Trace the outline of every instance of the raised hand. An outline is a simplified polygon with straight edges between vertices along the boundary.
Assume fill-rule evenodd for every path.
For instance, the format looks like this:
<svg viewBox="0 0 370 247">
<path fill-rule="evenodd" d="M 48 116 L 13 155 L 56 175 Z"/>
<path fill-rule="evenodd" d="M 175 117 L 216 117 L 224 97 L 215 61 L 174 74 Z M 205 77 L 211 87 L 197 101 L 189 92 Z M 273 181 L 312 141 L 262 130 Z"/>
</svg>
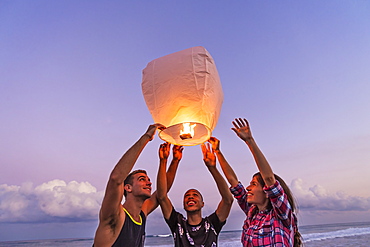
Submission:
<svg viewBox="0 0 370 247">
<path fill-rule="evenodd" d="M 145 134 L 143 135 L 147 135 L 149 137 L 149 141 L 153 140 L 154 136 L 156 130 L 158 129 L 162 130 L 166 128 L 164 125 L 157 123 L 155 124 L 153 124 L 149 126 Z"/>
<path fill-rule="evenodd" d="M 180 160 L 182 159 L 182 155 L 184 147 L 182 146 L 174 145 L 173 148 L 173 160 L 181 161 Z"/>
<path fill-rule="evenodd" d="M 159 150 L 159 157 L 161 160 L 166 159 L 166 161 L 168 157 L 170 152 L 170 146 L 171 144 L 166 142 L 166 143 L 161 144 Z"/>
<path fill-rule="evenodd" d="M 248 121 L 244 118 L 245 119 L 240 118 L 236 118 L 232 123 L 234 126 L 235 127 L 231 129 L 238 135 L 239 139 L 240 137 L 243 141 L 247 141 L 253 138 L 252 135 L 249 125 Z"/>
<path fill-rule="evenodd" d="M 215 137 L 209 137 L 211 138 L 207 141 L 212 145 L 212 150 L 215 151 L 219 151 L 220 149 L 220 141 Z"/>
<path fill-rule="evenodd" d="M 210 144 L 208 143 L 201 145 L 203 156 L 203 160 L 207 167 L 215 167 L 216 165 L 216 157 L 213 150 L 212 149 Z"/>
</svg>

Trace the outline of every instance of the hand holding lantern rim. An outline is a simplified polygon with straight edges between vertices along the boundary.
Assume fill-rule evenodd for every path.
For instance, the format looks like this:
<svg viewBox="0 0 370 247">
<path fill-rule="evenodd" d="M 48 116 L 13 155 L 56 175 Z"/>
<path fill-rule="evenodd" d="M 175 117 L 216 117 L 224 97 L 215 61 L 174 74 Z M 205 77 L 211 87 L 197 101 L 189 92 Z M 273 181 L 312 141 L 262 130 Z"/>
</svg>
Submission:
<svg viewBox="0 0 370 247">
<path fill-rule="evenodd" d="M 144 135 L 144 136 L 148 136 L 149 137 L 149 141 L 153 140 L 155 132 L 157 129 L 162 130 L 164 130 L 166 127 L 164 125 L 157 123 L 150 125 L 147 130 L 145 134 Z"/>
</svg>

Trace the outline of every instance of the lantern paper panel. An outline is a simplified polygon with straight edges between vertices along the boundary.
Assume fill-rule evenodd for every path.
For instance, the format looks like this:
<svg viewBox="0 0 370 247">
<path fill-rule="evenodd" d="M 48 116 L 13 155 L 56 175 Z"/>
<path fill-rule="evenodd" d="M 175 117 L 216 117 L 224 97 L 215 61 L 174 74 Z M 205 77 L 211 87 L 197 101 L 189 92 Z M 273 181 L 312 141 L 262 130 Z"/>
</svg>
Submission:
<svg viewBox="0 0 370 247">
<path fill-rule="evenodd" d="M 149 62 L 147 66 L 143 71 L 142 92 L 148 108 L 153 118 L 155 123 L 160 123 L 167 127 L 167 128 L 159 133 L 159 137 L 165 141 L 178 145 L 190 146 L 201 144 L 209 139 L 217 123 L 222 105 L 223 101 L 223 92 L 216 66 L 212 57 L 203 46 L 194 47 L 161 57 Z M 194 133 L 183 133 L 188 127 Z"/>
</svg>

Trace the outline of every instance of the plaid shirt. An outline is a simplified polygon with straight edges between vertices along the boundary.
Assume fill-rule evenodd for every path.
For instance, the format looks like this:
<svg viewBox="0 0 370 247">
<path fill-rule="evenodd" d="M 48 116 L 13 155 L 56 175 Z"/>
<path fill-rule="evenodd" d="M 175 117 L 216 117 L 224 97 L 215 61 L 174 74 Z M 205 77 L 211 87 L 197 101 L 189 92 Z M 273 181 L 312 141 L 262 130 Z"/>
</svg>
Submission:
<svg viewBox="0 0 370 247">
<path fill-rule="evenodd" d="M 230 189 L 234 196 L 238 201 L 239 205 L 246 215 L 246 219 L 244 222 L 241 241 L 244 247 L 255 246 L 262 246 L 266 247 L 270 246 L 279 247 L 289 247 L 293 246 L 295 229 L 297 224 L 297 219 L 291 208 L 286 194 L 278 181 L 270 187 L 264 187 L 264 189 L 270 199 L 273 209 L 260 211 L 256 215 L 251 215 L 257 206 L 253 204 L 251 205 L 247 203 L 247 192 L 243 185 L 239 182 L 235 187 L 231 187 Z"/>
</svg>

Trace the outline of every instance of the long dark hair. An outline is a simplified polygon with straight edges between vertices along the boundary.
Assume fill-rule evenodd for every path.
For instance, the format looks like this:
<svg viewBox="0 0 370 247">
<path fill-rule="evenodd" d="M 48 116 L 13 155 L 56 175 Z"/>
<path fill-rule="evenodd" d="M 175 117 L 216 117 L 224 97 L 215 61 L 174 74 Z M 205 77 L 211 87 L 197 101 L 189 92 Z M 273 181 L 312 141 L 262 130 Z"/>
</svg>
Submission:
<svg viewBox="0 0 370 247">
<path fill-rule="evenodd" d="M 295 212 L 297 211 L 296 204 L 295 200 L 291 191 L 283 179 L 279 176 L 275 174 L 274 175 L 276 180 L 278 180 L 288 198 L 289 203 L 291 206 L 293 212 Z M 299 247 L 303 245 L 302 238 L 302 237 L 299 231 L 298 232 L 298 227 L 297 222 L 295 222 L 294 227 L 294 247 Z M 256 177 L 258 181 L 262 186 L 263 188 L 265 185 L 265 183 L 260 173 L 260 172 L 257 173 L 252 176 L 255 177 Z M 268 208 L 271 209 L 272 207 L 270 200 L 269 203 Z M 294 220 L 296 221 L 296 217 Z"/>
</svg>

